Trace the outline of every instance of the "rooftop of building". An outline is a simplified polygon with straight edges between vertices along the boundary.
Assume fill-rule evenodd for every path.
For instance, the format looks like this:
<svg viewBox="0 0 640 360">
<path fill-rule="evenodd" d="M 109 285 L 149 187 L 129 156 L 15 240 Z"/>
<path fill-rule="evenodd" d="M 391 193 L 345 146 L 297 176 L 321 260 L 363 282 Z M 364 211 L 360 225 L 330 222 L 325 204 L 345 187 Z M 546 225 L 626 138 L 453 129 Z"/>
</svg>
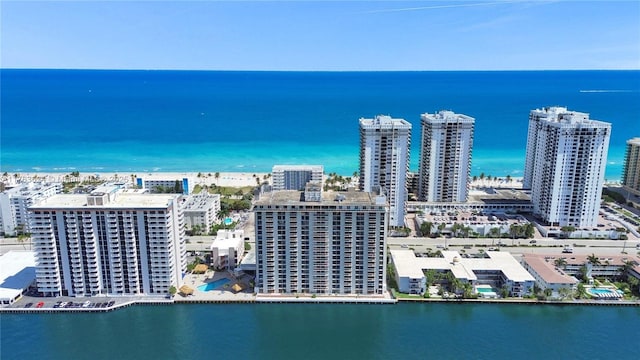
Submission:
<svg viewBox="0 0 640 360">
<path fill-rule="evenodd" d="M 31 251 L 10 251 L 0 257 L 0 299 L 12 299 L 21 294 L 23 290 L 27 288 L 36 278 L 36 265 L 35 252 Z"/>
<path fill-rule="evenodd" d="M 224 255 L 228 254 L 228 248 L 236 248 L 240 246 L 244 241 L 244 230 L 219 230 L 216 237 L 213 241 L 211 245 L 211 249 L 217 248 L 220 254 Z"/>
<path fill-rule="evenodd" d="M 640 146 L 640 137 L 636 137 L 634 138 L 628 139 L 626 143 L 630 145 Z"/>
<path fill-rule="evenodd" d="M 256 203 L 256 206 L 261 205 L 281 204 L 292 205 L 329 205 L 352 204 L 375 205 L 377 196 L 371 193 L 358 191 L 322 191 L 321 202 L 304 202 L 304 191 L 288 190 L 265 192 Z"/>
<path fill-rule="evenodd" d="M 427 113 L 421 114 L 421 119 L 429 122 L 444 123 L 448 122 L 465 123 L 474 123 L 476 119 L 467 115 L 454 113 L 454 111 L 442 110 L 433 114 Z"/>
<path fill-rule="evenodd" d="M 106 204 L 93 206 L 88 205 L 88 196 L 97 195 L 93 193 L 89 195 L 85 194 L 61 194 L 55 195 L 45 200 L 39 204 L 31 207 L 31 209 L 49 209 L 68 208 L 68 209 L 79 208 L 164 208 L 168 207 L 170 203 L 178 198 L 179 194 L 141 194 L 119 193 L 110 201 Z"/>
<path fill-rule="evenodd" d="M 410 122 L 400 118 L 393 118 L 387 115 L 378 115 L 374 118 L 360 118 L 359 122 L 361 127 L 384 128 L 402 128 L 411 129 L 412 126 Z"/>
<path fill-rule="evenodd" d="M 494 203 L 509 202 L 531 202 L 530 191 L 520 190 L 522 189 L 502 189 L 487 187 L 485 188 L 477 188 L 469 191 L 468 202 Z"/>
<path fill-rule="evenodd" d="M 13 197 L 32 197 L 36 196 L 41 195 L 43 191 L 54 190 L 57 188 L 62 189 L 62 183 L 52 183 L 34 182 L 29 183 L 21 183 L 14 187 L 6 190 L 3 192 Z"/>
<path fill-rule="evenodd" d="M 194 194 L 187 197 L 184 201 L 182 206 L 185 211 L 200 211 L 209 209 L 211 206 L 217 202 L 220 202 L 220 194 L 209 194 L 205 192 L 205 193 Z"/>
<path fill-rule="evenodd" d="M 523 254 L 523 259 L 527 259 L 540 258 L 544 260 L 548 260 L 552 263 L 559 258 L 564 258 L 566 261 L 568 266 L 581 266 L 587 263 L 590 255 L 570 254 Z M 609 265 L 614 266 L 623 266 L 625 262 L 629 261 L 635 264 L 634 268 L 638 268 L 640 271 L 640 257 L 636 255 L 627 254 L 623 255 L 599 255 L 597 256 L 601 266 Z"/>
<path fill-rule="evenodd" d="M 575 284 L 578 282 L 576 278 L 567 274 L 555 266 L 554 258 L 540 256 L 533 254 L 522 254 L 522 261 L 530 266 L 547 284 Z"/>
<path fill-rule="evenodd" d="M 390 251 L 399 276 L 404 277 L 419 278 L 423 276 L 423 271 L 431 269 L 444 271 L 450 270 L 457 279 L 478 280 L 474 271 L 500 271 L 510 280 L 518 282 L 531 281 L 535 280 L 518 262 L 510 253 L 504 252 L 486 252 L 487 258 L 463 258 L 457 251 L 442 251 L 442 257 L 416 257 L 413 250 L 405 249 L 394 249 Z"/>
<path fill-rule="evenodd" d="M 553 107 L 547 107 L 540 109 L 531 110 L 531 114 L 535 114 L 539 116 L 541 120 L 548 122 L 550 124 L 559 126 L 566 125 L 576 126 L 579 125 L 585 125 L 589 127 L 610 127 L 612 124 L 597 120 L 590 119 L 588 113 L 569 110 L 567 107 L 551 106 Z"/>
</svg>

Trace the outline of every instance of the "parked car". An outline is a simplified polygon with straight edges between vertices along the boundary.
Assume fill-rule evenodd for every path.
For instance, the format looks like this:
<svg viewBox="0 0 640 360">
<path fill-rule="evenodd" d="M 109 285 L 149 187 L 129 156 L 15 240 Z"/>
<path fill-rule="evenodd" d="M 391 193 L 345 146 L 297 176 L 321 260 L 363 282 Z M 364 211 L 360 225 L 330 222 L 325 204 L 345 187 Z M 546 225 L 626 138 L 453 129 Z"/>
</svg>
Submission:
<svg viewBox="0 0 640 360">
<path fill-rule="evenodd" d="M 44 306 L 44 302 L 38 302 L 36 306 L 36 308 L 42 308 Z"/>
<path fill-rule="evenodd" d="M 23 307 L 28 308 L 29 308 L 33 306 L 33 303 L 28 303 Z"/>
</svg>

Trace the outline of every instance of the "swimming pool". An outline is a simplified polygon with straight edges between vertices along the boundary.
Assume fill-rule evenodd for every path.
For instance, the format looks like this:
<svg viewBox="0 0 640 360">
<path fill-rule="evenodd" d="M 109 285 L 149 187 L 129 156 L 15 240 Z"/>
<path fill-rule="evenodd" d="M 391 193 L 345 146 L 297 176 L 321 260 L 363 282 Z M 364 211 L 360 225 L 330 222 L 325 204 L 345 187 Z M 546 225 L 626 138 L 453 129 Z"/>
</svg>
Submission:
<svg viewBox="0 0 640 360">
<path fill-rule="evenodd" d="M 604 288 L 590 288 L 586 290 L 589 294 L 597 298 L 621 298 L 623 295 L 618 291 L 612 289 Z"/>
<path fill-rule="evenodd" d="M 493 288 L 489 287 L 477 287 L 476 290 L 479 293 L 496 293 L 496 292 Z"/>
<path fill-rule="evenodd" d="M 212 282 L 201 285 L 197 287 L 199 291 L 205 292 L 214 290 L 230 282 L 232 280 L 225 278 L 224 278 Z"/>
<path fill-rule="evenodd" d="M 227 225 L 231 225 L 233 222 L 232 218 L 228 217 L 224 219 L 224 224 Z"/>
<path fill-rule="evenodd" d="M 611 294 L 614 292 L 608 289 L 600 288 L 593 288 L 589 291 L 593 294 L 598 294 L 596 295 L 605 294 Z"/>
</svg>

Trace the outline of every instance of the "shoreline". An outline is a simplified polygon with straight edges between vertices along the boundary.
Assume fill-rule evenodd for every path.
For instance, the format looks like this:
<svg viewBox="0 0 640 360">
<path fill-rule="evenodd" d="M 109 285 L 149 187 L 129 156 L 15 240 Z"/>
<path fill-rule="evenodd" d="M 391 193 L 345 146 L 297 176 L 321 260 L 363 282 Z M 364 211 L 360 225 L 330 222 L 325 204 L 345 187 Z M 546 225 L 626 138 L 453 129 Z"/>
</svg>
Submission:
<svg viewBox="0 0 640 360">
<path fill-rule="evenodd" d="M 135 177 L 140 177 L 144 179 L 177 179 L 188 178 L 196 185 L 212 185 L 230 187 L 236 187 L 257 186 L 256 178 L 260 178 L 260 183 L 266 181 L 270 183 L 271 172 L 248 172 L 244 171 L 230 172 L 199 172 L 195 171 L 183 172 L 154 172 L 150 171 L 144 172 L 79 172 L 79 178 L 70 178 L 71 172 L 36 172 L 23 172 L 7 173 L 0 178 L 7 186 L 14 186 L 21 182 L 54 182 L 75 181 L 80 182 L 98 180 L 135 182 Z M 508 182 L 505 176 L 489 180 L 486 178 L 468 182 L 470 190 L 486 188 L 505 188 L 522 189 L 523 177 L 511 177 Z M 620 185 L 620 180 L 606 181 L 604 185 Z M 352 174 L 340 175 L 351 178 Z M 325 173 L 325 178 L 329 175 Z"/>
<path fill-rule="evenodd" d="M 19 182 L 34 181 L 54 182 L 75 181 L 79 182 L 99 180 L 114 181 L 126 181 L 134 183 L 136 177 L 142 178 L 146 180 L 172 179 L 178 179 L 187 178 L 196 185 L 209 185 L 214 184 L 217 186 L 234 187 L 257 186 L 256 178 L 260 178 L 260 182 L 268 181 L 270 177 L 270 173 L 230 172 L 79 172 L 79 176 L 76 178 L 71 177 L 71 172 L 17 172 L 8 174 L 2 177 L 2 181 L 6 181 L 9 186 L 17 185 Z"/>
</svg>

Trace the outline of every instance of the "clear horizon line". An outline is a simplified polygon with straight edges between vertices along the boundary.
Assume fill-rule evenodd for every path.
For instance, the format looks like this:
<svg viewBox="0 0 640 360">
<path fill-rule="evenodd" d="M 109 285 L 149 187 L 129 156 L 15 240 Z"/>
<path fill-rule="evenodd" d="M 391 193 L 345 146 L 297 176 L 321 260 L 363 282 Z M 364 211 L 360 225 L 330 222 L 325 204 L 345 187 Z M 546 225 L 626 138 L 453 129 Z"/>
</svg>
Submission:
<svg viewBox="0 0 640 360">
<path fill-rule="evenodd" d="M 498 69 L 450 69 L 430 70 L 426 69 L 398 70 L 363 70 L 359 69 L 349 70 L 280 70 L 258 69 L 199 69 L 169 68 L 74 68 L 36 67 L 32 68 L 26 67 L 4 67 L 0 66 L 0 71 L 5 70 L 66 70 L 89 71 L 183 71 L 204 72 L 208 71 L 215 72 L 524 72 L 569 71 L 640 71 L 640 68 L 625 68 L 617 69 L 601 68 L 567 69 Z"/>
</svg>

